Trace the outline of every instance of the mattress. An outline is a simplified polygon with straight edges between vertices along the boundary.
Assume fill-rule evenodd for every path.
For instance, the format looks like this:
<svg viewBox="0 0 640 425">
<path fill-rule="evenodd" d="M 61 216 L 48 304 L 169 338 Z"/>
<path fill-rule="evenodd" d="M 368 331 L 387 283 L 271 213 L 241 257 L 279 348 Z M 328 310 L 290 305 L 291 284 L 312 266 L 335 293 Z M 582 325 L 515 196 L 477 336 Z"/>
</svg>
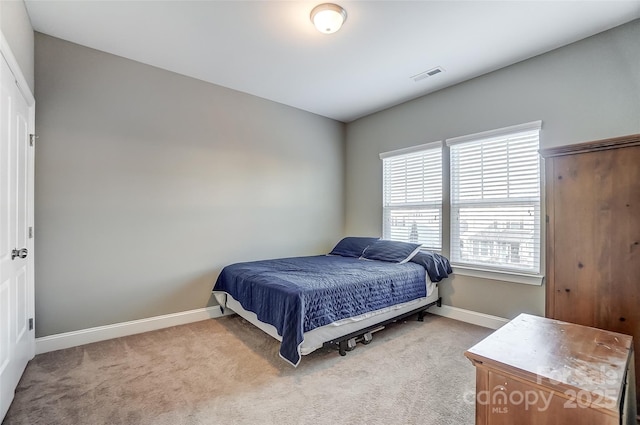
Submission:
<svg viewBox="0 0 640 425">
<path fill-rule="evenodd" d="M 300 347 L 300 355 L 307 355 L 322 347 L 324 343 L 361 330 L 425 306 L 432 304 L 438 300 L 439 296 L 438 285 L 430 281 L 427 275 L 426 281 L 427 291 L 427 297 L 396 305 L 360 315 L 340 320 L 314 329 L 304 333 L 304 339 Z M 243 308 L 241 304 L 231 296 L 218 293 L 214 294 L 218 302 L 277 340 L 282 342 L 282 338 L 278 333 L 275 327 L 258 319 L 256 314 Z"/>
<path fill-rule="evenodd" d="M 333 333 L 326 334 L 328 328 L 339 328 L 342 335 L 348 334 L 347 329 L 359 330 L 367 326 L 359 324 L 371 316 L 387 314 L 393 317 L 403 313 L 394 311 L 405 307 L 409 310 L 417 308 L 433 294 L 435 286 L 429 276 L 435 276 L 429 265 L 418 263 L 396 263 L 337 256 L 313 256 L 266 260 L 233 264 L 224 268 L 218 278 L 213 290 L 221 305 L 239 313 L 244 312 L 248 319 L 281 341 L 280 356 L 295 366 L 299 363 L 301 354 L 316 350 L 322 343 L 335 337 Z M 315 334 L 320 335 L 317 340 L 308 338 Z"/>
</svg>

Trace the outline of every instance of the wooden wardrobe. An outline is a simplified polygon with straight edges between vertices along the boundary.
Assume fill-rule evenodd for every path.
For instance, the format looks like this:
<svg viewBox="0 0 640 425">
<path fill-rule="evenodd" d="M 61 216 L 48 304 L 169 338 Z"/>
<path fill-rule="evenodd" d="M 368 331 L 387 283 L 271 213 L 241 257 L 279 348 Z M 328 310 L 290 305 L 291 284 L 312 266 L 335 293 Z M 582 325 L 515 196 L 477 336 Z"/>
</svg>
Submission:
<svg viewBox="0 0 640 425">
<path fill-rule="evenodd" d="M 545 158 L 546 178 L 547 247 L 546 254 L 546 317 L 631 335 L 634 340 L 636 370 L 640 370 L 640 134 L 542 150 L 541 154 Z M 640 381 L 636 380 L 636 395 L 640 406 Z"/>
</svg>

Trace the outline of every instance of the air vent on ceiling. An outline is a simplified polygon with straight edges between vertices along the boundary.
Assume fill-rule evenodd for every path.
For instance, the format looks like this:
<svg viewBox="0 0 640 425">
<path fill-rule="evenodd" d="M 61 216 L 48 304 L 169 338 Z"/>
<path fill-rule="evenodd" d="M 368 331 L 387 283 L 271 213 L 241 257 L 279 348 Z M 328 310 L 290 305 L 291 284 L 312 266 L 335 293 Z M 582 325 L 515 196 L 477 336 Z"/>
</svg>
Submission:
<svg viewBox="0 0 640 425">
<path fill-rule="evenodd" d="M 431 77 L 443 72 L 445 71 L 440 67 L 436 67 L 436 68 L 431 69 L 415 75 L 411 77 L 409 77 L 415 81 L 413 82 L 417 82 L 429 77 Z"/>
</svg>

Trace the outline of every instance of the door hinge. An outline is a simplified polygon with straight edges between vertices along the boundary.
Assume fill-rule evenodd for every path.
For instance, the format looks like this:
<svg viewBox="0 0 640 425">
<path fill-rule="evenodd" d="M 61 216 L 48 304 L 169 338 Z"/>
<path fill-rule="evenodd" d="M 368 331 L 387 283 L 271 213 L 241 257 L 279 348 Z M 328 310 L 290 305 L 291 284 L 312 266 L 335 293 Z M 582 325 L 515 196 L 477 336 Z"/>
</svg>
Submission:
<svg viewBox="0 0 640 425">
<path fill-rule="evenodd" d="M 34 134 L 30 134 L 29 140 L 29 144 L 32 148 L 34 146 L 35 142 L 36 139 L 40 137 Z"/>
<path fill-rule="evenodd" d="M 549 223 L 549 216 L 547 215 L 546 214 L 545 219 L 546 223 Z"/>
<path fill-rule="evenodd" d="M 31 239 L 33 238 L 33 227 L 29 227 L 28 230 L 28 238 Z"/>
<path fill-rule="evenodd" d="M 28 321 L 29 330 L 33 330 L 33 318 L 29 318 Z"/>
</svg>

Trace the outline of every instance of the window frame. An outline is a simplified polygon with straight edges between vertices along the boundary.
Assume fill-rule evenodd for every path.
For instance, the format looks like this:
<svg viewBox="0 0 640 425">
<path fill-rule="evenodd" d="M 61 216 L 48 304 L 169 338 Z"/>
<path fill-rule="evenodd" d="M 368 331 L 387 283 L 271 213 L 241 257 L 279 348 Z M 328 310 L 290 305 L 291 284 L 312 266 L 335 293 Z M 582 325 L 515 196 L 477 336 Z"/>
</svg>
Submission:
<svg viewBox="0 0 640 425">
<path fill-rule="evenodd" d="M 544 204 L 544 184 L 543 159 L 538 156 L 538 170 L 539 188 L 537 203 L 538 211 L 537 224 L 534 220 L 534 236 L 537 240 L 538 251 L 534 256 L 534 263 L 537 263 L 538 270 L 531 272 L 504 267 L 461 262 L 451 261 L 454 272 L 462 275 L 535 285 L 541 285 L 544 277 L 544 222 L 543 218 Z M 540 133 L 542 126 L 541 120 L 532 122 L 453 138 L 446 139 L 446 144 L 449 149 L 454 145 L 501 137 L 506 137 L 520 133 L 538 131 L 538 151 L 540 147 Z M 453 235 L 455 228 L 453 221 L 457 218 L 454 216 L 453 185 L 452 155 L 449 151 L 450 178 L 449 183 L 449 200 L 450 213 L 449 232 L 450 236 L 449 247 L 449 256 L 452 252 L 452 246 L 455 241 Z M 477 203 L 490 207 L 507 203 L 514 205 L 525 201 L 521 200 L 512 201 L 496 200 Z M 463 205 L 468 203 L 462 202 L 457 206 Z"/>
<path fill-rule="evenodd" d="M 438 211 L 438 239 L 439 247 L 423 245 L 422 249 L 439 252 L 443 252 L 444 242 L 443 234 L 444 212 L 444 190 L 445 186 L 444 179 L 444 172 L 445 164 L 443 159 L 444 145 L 443 141 L 437 141 L 410 147 L 382 153 L 379 156 L 382 161 L 382 183 L 383 187 L 382 200 L 382 232 L 383 238 L 390 238 L 390 229 L 387 229 L 387 221 L 386 217 L 388 209 L 395 209 L 399 210 L 406 209 L 417 209 L 421 207 L 431 208 Z M 411 155 L 433 150 L 438 150 L 440 162 L 440 197 L 438 201 L 425 201 L 418 203 L 408 203 L 404 205 L 388 206 L 385 197 L 387 184 L 385 172 L 385 160 L 394 158 L 410 156 Z M 401 240 L 406 242 L 408 240 Z"/>
<path fill-rule="evenodd" d="M 474 140 L 538 129 L 539 150 L 542 137 L 542 121 L 534 121 L 528 123 L 462 136 L 391 151 L 379 154 L 381 160 L 388 157 L 416 152 L 436 146 L 440 146 L 442 155 L 442 201 L 440 213 L 440 237 L 441 249 L 432 249 L 448 257 L 451 253 L 452 212 L 451 197 L 451 177 L 450 172 L 451 162 L 450 145 L 468 140 Z M 452 267 L 455 274 L 519 284 L 542 285 L 544 280 L 545 262 L 545 204 L 544 159 L 539 156 L 539 206 L 540 210 L 539 219 L 539 232 L 537 236 L 539 243 L 539 273 L 531 273 L 501 269 L 494 269 L 477 265 L 456 264 L 452 261 Z M 383 167 L 382 188 L 382 213 L 383 217 L 382 230 L 384 236 L 384 183 L 384 169 Z M 501 249 L 493 245 L 489 250 L 496 249 Z M 422 249 L 430 249 L 427 246 Z"/>
</svg>

